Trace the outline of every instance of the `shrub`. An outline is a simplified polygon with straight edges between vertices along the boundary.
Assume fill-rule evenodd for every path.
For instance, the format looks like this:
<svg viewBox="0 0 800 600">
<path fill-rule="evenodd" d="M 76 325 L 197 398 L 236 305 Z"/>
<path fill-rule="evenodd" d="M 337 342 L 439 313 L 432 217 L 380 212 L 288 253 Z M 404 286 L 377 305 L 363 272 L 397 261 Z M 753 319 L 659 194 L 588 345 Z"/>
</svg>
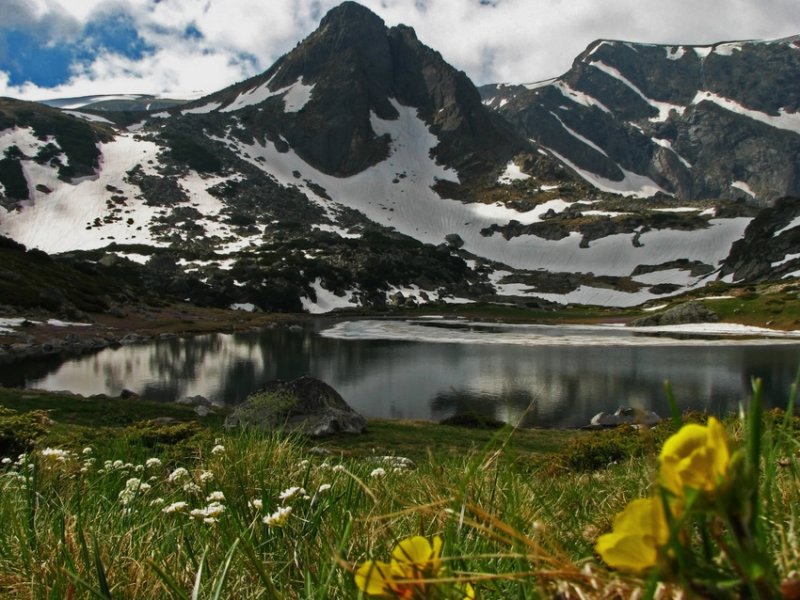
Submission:
<svg viewBox="0 0 800 600">
<path fill-rule="evenodd" d="M 48 427 L 51 421 L 45 411 L 39 410 L 20 414 L 13 410 L 0 407 L 0 457 L 15 457 L 20 454 L 29 452 L 37 440 L 48 432 Z"/>
</svg>

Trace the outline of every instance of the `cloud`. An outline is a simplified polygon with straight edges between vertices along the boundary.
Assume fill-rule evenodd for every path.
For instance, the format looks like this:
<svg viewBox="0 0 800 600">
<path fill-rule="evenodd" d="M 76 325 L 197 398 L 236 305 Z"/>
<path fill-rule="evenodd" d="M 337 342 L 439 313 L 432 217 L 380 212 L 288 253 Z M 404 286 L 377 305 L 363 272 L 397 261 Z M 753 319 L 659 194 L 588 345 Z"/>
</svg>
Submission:
<svg viewBox="0 0 800 600">
<path fill-rule="evenodd" d="M 320 18 L 340 0 L 68 0 L 3 0 L 0 4 L 0 94 L 30 99 L 103 93 L 167 93 L 176 97 L 209 93 L 267 69 L 278 58 L 317 27 Z M 420 39 L 442 53 L 445 59 L 480 83 L 499 81 L 520 83 L 557 76 L 569 69 L 572 60 L 594 39 L 607 38 L 658 43 L 710 43 L 722 40 L 781 37 L 800 33 L 800 11 L 796 11 L 796 0 L 681 0 L 643 3 L 637 0 L 449 0 L 361 0 L 390 26 L 403 23 L 414 27 Z M 56 85 L 21 80 L 18 71 L 9 78 L 13 50 L 7 42 L 3 54 L 3 33 L 23 31 L 53 48 L 77 48 L 83 38 L 93 47 L 70 53 L 70 67 Z M 122 23 L 131 47 L 101 34 L 108 23 Z"/>
</svg>

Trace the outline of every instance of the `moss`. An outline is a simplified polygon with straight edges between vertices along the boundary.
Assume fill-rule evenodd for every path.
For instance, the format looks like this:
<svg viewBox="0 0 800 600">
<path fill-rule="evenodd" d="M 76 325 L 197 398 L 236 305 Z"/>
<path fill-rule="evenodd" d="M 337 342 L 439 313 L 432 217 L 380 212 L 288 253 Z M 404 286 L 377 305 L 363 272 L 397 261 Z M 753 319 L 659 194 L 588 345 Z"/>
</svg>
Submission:
<svg viewBox="0 0 800 600">
<path fill-rule="evenodd" d="M 49 433 L 51 421 L 46 411 L 40 410 L 22 413 L 0 406 L 0 457 L 7 457 L 11 458 L 30 451 L 38 439 Z"/>
</svg>

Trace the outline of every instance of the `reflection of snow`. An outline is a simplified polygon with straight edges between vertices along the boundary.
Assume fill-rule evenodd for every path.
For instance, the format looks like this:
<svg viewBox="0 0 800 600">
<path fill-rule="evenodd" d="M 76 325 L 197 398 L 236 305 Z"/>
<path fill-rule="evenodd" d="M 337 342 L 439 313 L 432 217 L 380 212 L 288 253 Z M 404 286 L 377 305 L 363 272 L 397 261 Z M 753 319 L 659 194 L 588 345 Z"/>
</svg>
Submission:
<svg viewBox="0 0 800 600">
<path fill-rule="evenodd" d="M 783 342 L 797 344 L 800 339 L 800 331 L 786 332 L 728 323 L 708 323 L 651 327 L 621 327 L 614 325 L 587 326 L 583 325 L 505 325 L 473 322 L 438 320 L 432 325 L 429 321 L 410 321 L 359 320 L 341 322 L 322 332 L 321 336 L 345 340 L 366 339 L 403 340 L 420 342 L 474 344 L 508 344 L 530 346 L 638 346 L 750 345 L 774 344 Z M 681 337 L 665 337 L 660 334 L 681 334 Z M 761 336 L 744 339 L 731 336 Z M 703 336 L 692 339 L 688 335 Z"/>
</svg>

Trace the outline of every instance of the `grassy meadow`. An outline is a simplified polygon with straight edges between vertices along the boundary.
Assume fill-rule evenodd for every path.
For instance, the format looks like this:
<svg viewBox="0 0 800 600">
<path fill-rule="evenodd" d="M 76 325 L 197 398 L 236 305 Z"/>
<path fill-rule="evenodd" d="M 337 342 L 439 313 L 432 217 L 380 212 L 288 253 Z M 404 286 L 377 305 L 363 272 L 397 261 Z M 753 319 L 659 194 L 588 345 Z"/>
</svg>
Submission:
<svg viewBox="0 0 800 600">
<path fill-rule="evenodd" d="M 798 421 L 770 413 L 759 419 L 732 417 L 724 422 L 733 457 L 745 452 L 756 494 L 743 499 L 725 492 L 725 502 L 742 502 L 753 513 L 753 547 L 740 551 L 734 521 L 727 521 L 721 497 L 692 513 L 692 528 L 670 541 L 655 567 L 638 572 L 611 569 L 596 552 L 597 539 L 619 525 L 615 518 L 631 501 L 653 495 L 660 448 L 682 425 L 669 420 L 648 431 L 626 427 L 600 432 L 464 428 L 417 422 L 371 421 L 368 434 L 315 441 L 277 434 L 223 431 L 220 415 L 198 420 L 189 408 L 130 400 L 92 400 L 19 390 L 0 391 L 0 598 L 111 598 L 238 599 L 283 598 L 327 599 L 368 597 L 353 575 L 358 570 L 413 564 L 415 581 L 400 587 L 366 588 L 389 598 L 483 598 L 487 599 L 675 597 L 781 597 L 797 585 L 800 566 L 800 487 Z M 398 547 L 436 548 L 435 556 L 398 558 Z M 742 582 L 752 575 L 765 583 L 757 589 Z M 705 415 L 683 415 L 683 420 L 705 423 Z M 756 571 L 765 556 L 769 564 L 763 577 Z"/>
</svg>

